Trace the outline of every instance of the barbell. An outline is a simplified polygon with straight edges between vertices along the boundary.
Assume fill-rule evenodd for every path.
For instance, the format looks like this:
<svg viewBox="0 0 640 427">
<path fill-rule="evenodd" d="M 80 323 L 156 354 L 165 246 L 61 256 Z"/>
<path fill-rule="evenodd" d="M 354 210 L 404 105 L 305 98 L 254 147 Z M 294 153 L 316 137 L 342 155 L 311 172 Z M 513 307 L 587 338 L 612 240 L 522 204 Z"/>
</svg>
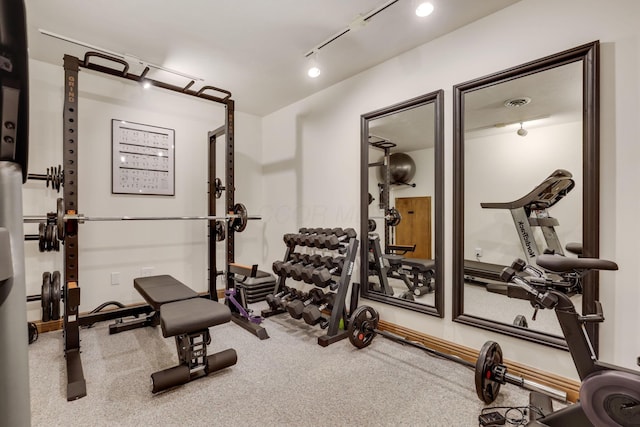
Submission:
<svg viewBox="0 0 640 427">
<path fill-rule="evenodd" d="M 62 240 L 64 237 L 65 229 L 64 224 L 68 221 L 72 220 L 82 224 L 87 221 L 95 221 L 99 222 L 108 221 L 157 221 L 180 220 L 216 220 L 229 221 L 229 226 L 233 231 L 242 232 L 246 228 L 248 220 L 262 220 L 261 216 L 249 216 L 246 207 L 241 203 L 236 203 L 233 208 L 233 212 L 223 216 L 212 216 L 208 215 L 204 216 L 88 216 L 81 214 L 70 214 L 66 213 L 63 198 L 57 199 L 57 212 L 49 214 L 45 216 L 23 216 L 23 223 L 40 223 L 45 222 L 52 223 L 52 216 L 56 216 L 53 222 L 56 226 L 58 239 Z"/>
<path fill-rule="evenodd" d="M 459 357 L 432 349 L 420 343 L 412 341 L 392 333 L 378 329 L 379 316 L 375 309 L 365 305 L 356 309 L 350 317 L 348 328 L 348 337 L 352 345 L 360 349 L 369 346 L 377 334 L 381 335 L 396 342 L 409 345 L 427 352 L 438 357 L 453 361 L 475 370 L 475 382 L 476 392 L 479 398 L 489 405 L 497 398 L 501 384 L 509 383 L 529 390 L 541 392 L 561 401 L 566 401 L 566 393 L 526 379 L 507 373 L 507 367 L 503 364 L 501 347 L 495 342 L 491 341 L 486 342 L 480 352 L 475 364 Z"/>
</svg>

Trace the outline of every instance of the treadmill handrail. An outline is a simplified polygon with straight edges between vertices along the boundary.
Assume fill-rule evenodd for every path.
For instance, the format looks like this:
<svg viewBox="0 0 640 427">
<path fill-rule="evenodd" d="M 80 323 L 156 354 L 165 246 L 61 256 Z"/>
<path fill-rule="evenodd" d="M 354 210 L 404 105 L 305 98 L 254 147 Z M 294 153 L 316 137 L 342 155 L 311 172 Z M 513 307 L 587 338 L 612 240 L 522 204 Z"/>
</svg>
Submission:
<svg viewBox="0 0 640 427">
<path fill-rule="evenodd" d="M 574 188 L 575 184 L 571 173 L 563 169 L 557 169 L 530 192 L 521 198 L 517 200 L 509 202 L 499 203 L 481 202 L 481 207 L 488 209 L 510 209 L 525 208 L 532 210 L 546 209 L 554 205 L 570 192 Z"/>
</svg>

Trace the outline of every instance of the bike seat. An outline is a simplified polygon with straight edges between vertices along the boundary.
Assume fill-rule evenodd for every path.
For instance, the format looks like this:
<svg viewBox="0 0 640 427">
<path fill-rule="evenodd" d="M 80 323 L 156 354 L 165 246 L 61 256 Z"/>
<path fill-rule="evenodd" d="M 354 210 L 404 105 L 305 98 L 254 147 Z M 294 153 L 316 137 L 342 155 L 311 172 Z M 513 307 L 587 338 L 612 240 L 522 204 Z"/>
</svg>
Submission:
<svg viewBox="0 0 640 427">
<path fill-rule="evenodd" d="M 578 270 L 618 270 L 618 267 L 616 263 L 611 261 L 594 258 L 578 258 L 566 257 L 558 255 L 543 255 L 545 254 L 537 256 L 536 261 L 537 265 L 547 270 L 559 273 L 568 272 Z"/>
</svg>

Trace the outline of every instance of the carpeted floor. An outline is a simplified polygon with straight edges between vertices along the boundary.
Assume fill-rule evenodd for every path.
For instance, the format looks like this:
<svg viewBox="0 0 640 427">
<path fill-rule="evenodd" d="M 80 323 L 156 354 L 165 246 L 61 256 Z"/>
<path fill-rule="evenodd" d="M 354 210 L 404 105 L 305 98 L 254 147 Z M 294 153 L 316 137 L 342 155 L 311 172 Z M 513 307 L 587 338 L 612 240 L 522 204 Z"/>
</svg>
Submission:
<svg viewBox="0 0 640 427">
<path fill-rule="evenodd" d="M 150 373 L 175 365 L 177 361 L 174 340 L 163 338 L 159 328 L 145 328 L 109 336 L 107 322 L 81 331 L 82 357 L 88 395 L 76 401 L 66 402 L 66 371 L 63 353 L 62 331 L 43 334 L 29 347 L 32 419 L 32 426 L 176 426 L 206 425 L 271 426 L 478 426 L 477 417 L 484 405 L 476 396 L 473 371 L 453 362 L 432 357 L 425 352 L 378 336 L 367 349 L 357 350 L 347 339 L 323 348 L 315 340 L 324 332 L 284 315 L 270 317 L 263 323 L 271 338 L 262 341 L 233 323 L 212 328 L 212 342 L 208 349 L 210 353 L 232 347 L 238 352 L 238 364 L 216 374 L 154 396 L 149 389 Z M 493 405 L 506 406 L 522 406 L 528 403 L 528 393 L 515 386 L 505 385 Z"/>
</svg>

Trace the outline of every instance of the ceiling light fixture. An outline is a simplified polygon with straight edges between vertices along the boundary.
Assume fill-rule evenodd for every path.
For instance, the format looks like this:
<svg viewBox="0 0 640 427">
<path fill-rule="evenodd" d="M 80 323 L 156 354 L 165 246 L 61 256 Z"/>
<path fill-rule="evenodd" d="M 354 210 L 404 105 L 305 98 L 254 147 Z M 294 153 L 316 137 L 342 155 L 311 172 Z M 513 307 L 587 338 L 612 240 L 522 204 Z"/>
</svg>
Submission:
<svg viewBox="0 0 640 427">
<path fill-rule="evenodd" d="M 135 61 L 142 65 L 176 75 L 182 77 L 198 81 L 204 81 L 204 79 L 187 74 L 171 69 L 144 61 L 132 55 L 118 53 L 68 37 L 42 29 L 37 29 L 40 33 L 46 36 L 58 39 L 70 43 L 117 57 L 129 62 Z"/>
<path fill-rule="evenodd" d="M 150 81 L 145 79 L 142 83 L 142 87 L 145 89 L 149 89 L 152 85 Z"/>
<path fill-rule="evenodd" d="M 309 57 L 309 62 L 308 66 L 307 75 L 311 78 L 316 78 L 321 74 L 321 70 L 319 67 L 318 58 L 318 54 L 319 53 L 315 52 Z"/>
<path fill-rule="evenodd" d="M 429 15 L 434 11 L 434 5 L 428 2 L 420 2 L 416 8 L 415 10 L 415 14 L 419 17 L 425 17 Z"/>
<path fill-rule="evenodd" d="M 320 49 L 322 49 L 339 38 L 351 31 L 356 31 L 366 26 L 367 22 L 376 15 L 399 1 L 400 0 L 390 0 L 363 15 L 359 15 L 346 27 L 340 30 L 323 41 L 308 51 L 304 56 L 306 58 L 318 53 Z M 311 69 L 308 69 L 307 73 L 311 78 Z M 319 76 L 319 68 L 316 67 L 318 73 L 315 77 Z"/>
<path fill-rule="evenodd" d="M 516 134 L 522 137 L 525 137 L 528 133 L 528 131 L 527 130 L 523 128 L 523 122 L 520 122 L 520 127 L 517 131 Z"/>
</svg>

